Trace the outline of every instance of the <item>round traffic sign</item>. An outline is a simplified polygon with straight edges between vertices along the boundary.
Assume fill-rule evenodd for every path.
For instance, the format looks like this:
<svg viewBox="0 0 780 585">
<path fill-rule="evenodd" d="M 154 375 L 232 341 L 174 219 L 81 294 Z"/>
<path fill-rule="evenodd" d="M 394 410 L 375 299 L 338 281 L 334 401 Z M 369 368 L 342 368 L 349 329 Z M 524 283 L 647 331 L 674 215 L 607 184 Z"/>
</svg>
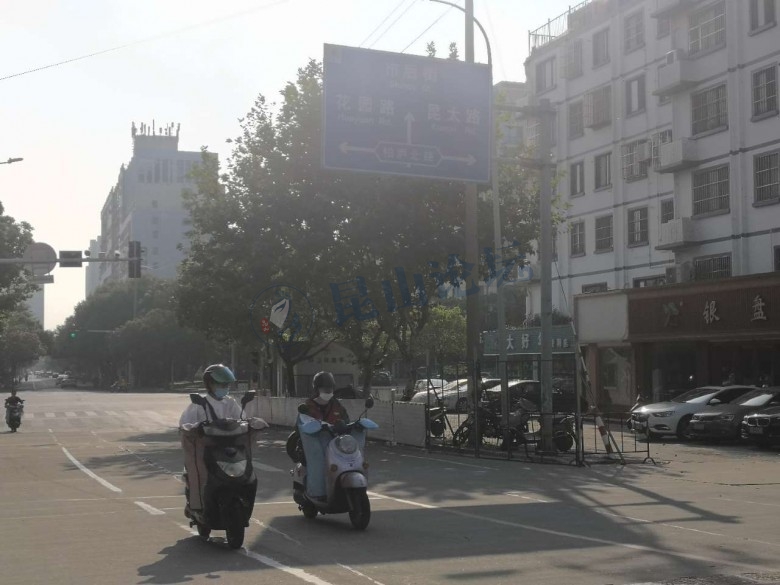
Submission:
<svg viewBox="0 0 780 585">
<path fill-rule="evenodd" d="M 27 247 L 23 255 L 23 259 L 37 263 L 29 265 L 31 271 L 35 275 L 39 275 L 48 274 L 56 267 L 57 255 L 54 249 L 46 243 L 34 242 Z"/>
</svg>

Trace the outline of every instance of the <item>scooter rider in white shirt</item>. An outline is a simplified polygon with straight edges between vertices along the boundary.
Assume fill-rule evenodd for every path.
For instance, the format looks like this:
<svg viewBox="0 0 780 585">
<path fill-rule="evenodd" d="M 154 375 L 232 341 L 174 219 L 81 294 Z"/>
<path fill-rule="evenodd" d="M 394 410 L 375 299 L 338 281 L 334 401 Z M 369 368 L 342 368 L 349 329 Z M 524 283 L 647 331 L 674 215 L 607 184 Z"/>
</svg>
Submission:
<svg viewBox="0 0 780 585">
<path fill-rule="evenodd" d="M 185 428 L 184 424 L 192 426 L 215 419 L 240 419 L 242 410 L 240 405 L 229 394 L 230 385 L 237 381 L 233 373 L 227 366 L 221 364 L 214 364 L 207 367 L 203 375 L 203 379 L 207 392 L 206 399 L 208 404 L 211 408 L 189 403 L 180 417 L 179 426 Z"/>
</svg>

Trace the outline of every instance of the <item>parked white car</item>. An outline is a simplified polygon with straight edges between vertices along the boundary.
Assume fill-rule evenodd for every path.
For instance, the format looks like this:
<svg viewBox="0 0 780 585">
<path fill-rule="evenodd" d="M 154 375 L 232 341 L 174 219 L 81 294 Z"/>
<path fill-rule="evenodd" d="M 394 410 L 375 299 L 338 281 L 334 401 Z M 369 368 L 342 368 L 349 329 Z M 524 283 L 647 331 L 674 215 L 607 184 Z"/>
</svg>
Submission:
<svg viewBox="0 0 780 585">
<path fill-rule="evenodd" d="M 462 378 L 448 383 L 441 388 L 431 389 L 431 392 L 426 391 L 418 392 L 412 397 L 411 402 L 426 404 L 430 406 L 435 406 L 439 404 L 445 406 L 448 411 L 452 412 L 463 413 L 468 412 L 471 401 L 468 395 L 468 382 L 466 378 Z M 501 382 L 495 379 L 482 379 L 482 391 Z"/>
<path fill-rule="evenodd" d="M 728 386 L 703 386 L 680 394 L 670 401 L 650 404 L 642 406 L 633 411 L 631 415 L 631 427 L 634 432 L 641 434 L 647 434 L 651 437 L 665 435 L 676 435 L 680 440 L 690 439 L 690 422 L 693 415 L 701 411 L 703 406 L 729 403 L 746 393 L 757 388 L 752 386 L 738 385 Z"/>
</svg>

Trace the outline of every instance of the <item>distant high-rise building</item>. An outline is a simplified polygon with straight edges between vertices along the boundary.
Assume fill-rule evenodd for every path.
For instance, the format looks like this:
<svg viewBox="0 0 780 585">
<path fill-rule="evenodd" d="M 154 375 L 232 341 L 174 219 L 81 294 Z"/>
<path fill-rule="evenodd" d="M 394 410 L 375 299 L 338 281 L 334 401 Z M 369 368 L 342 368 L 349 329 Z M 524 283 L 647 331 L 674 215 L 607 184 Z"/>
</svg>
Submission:
<svg viewBox="0 0 780 585">
<path fill-rule="evenodd" d="M 144 124 L 139 127 L 132 124 L 133 154 L 129 163 L 121 167 L 116 185 L 111 188 L 101 211 L 101 234 L 89 244 L 93 257 L 121 255 L 127 257 L 129 241 L 140 240 L 143 252 L 142 272 L 160 278 L 174 278 L 185 253 L 190 220 L 182 199 L 182 191 L 193 186 L 192 169 L 202 161 L 203 152 L 197 151 L 178 151 L 179 127 L 172 124 L 157 128 Z M 99 262 L 89 264 L 86 271 L 86 283 L 87 297 L 106 281 L 128 278 L 128 263 Z M 184 250 L 179 249 L 180 244 L 184 246 Z"/>
</svg>

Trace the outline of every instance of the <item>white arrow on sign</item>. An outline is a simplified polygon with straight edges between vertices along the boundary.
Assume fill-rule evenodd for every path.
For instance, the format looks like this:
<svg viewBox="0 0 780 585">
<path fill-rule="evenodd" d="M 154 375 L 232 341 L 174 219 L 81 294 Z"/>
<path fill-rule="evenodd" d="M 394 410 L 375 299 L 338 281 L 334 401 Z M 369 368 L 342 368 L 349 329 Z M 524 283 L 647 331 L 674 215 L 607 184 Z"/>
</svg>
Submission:
<svg viewBox="0 0 780 585">
<path fill-rule="evenodd" d="M 469 155 L 465 157 L 448 156 L 442 155 L 442 160 L 450 160 L 458 162 L 464 162 L 470 166 L 476 163 L 476 159 L 473 155 Z"/>
<path fill-rule="evenodd" d="M 346 154 L 349 152 L 369 152 L 374 153 L 374 148 L 361 147 L 353 146 L 349 145 L 346 141 L 340 144 L 339 148 L 342 153 Z"/>
</svg>

